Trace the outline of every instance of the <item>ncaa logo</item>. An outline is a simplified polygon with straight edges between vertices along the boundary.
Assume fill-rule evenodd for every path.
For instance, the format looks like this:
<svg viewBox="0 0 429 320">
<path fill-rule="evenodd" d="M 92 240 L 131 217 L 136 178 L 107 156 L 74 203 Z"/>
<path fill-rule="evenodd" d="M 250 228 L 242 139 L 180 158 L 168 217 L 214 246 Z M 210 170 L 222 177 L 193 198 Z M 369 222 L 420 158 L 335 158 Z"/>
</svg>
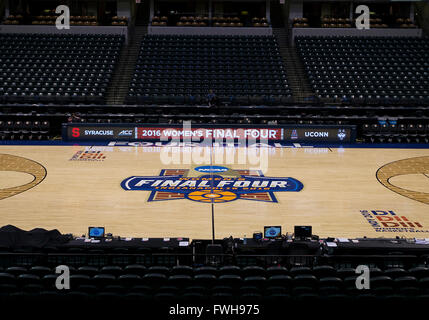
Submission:
<svg viewBox="0 0 429 320">
<path fill-rule="evenodd" d="M 272 236 L 273 236 L 277 234 L 276 230 L 275 229 L 271 229 L 267 232 Z"/>
<path fill-rule="evenodd" d="M 98 229 L 94 229 L 93 228 L 92 233 L 94 236 L 98 236 L 101 235 L 101 231 Z"/>
<path fill-rule="evenodd" d="M 219 166 L 199 166 L 201 167 L 196 167 L 195 170 L 196 171 L 203 173 L 220 173 L 228 171 L 229 169 L 225 167 Z"/>
</svg>

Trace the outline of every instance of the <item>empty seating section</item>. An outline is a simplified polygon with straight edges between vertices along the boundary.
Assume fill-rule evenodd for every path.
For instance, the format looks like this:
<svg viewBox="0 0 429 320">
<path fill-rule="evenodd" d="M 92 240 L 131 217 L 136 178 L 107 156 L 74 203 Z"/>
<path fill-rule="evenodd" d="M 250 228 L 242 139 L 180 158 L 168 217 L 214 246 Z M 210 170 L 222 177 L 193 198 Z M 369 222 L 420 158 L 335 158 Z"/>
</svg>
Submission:
<svg viewBox="0 0 429 320">
<path fill-rule="evenodd" d="M 382 121 L 366 122 L 362 124 L 360 136 L 363 142 L 368 143 L 422 143 L 429 144 L 429 123 L 425 123 L 424 121 L 408 121 L 404 120 L 398 121 Z"/>
<path fill-rule="evenodd" d="M 132 104 L 195 104 L 206 103 L 205 98 L 211 88 L 217 96 L 220 104 L 253 105 L 279 105 L 291 99 L 291 93 L 288 84 L 285 70 L 276 40 L 271 36 L 206 36 L 148 35 L 143 39 L 135 73 L 131 82 L 127 103 Z"/>
<path fill-rule="evenodd" d="M 120 265 L 106 265 L 102 267 L 83 265 L 70 266 L 70 276 L 71 290 L 56 290 L 55 285 L 57 275 L 54 268 L 45 265 L 23 266 L 17 265 L 0 267 L 0 300 L 30 298 L 48 299 L 57 298 L 101 299 L 110 296 L 116 300 L 142 300 L 153 299 L 160 301 L 168 301 L 174 299 L 180 299 L 193 301 L 205 299 L 256 299 L 260 302 L 298 300 L 327 300 L 332 299 L 337 301 L 377 299 L 375 301 L 405 301 L 418 298 L 426 302 L 429 298 L 429 269 L 423 266 L 416 266 L 408 268 L 396 267 L 381 269 L 374 265 L 370 267 L 371 279 L 371 290 L 357 290 L 356 285 L 357 275 L 353 267 L 322 265 L 312 267 L 300 266 L 287 268 L 279 266 L 267 267 L 252 266 L 240 267 L 232 265 L 219 267 L 205 266 L 193 267 L 182 265 L 172 267 L 158 266 L 145 266 L 140 264 Z"/>
<path fill-rule="evenodd" d="M 124 40 L 124 36 L 108 35 L 88 35 L 80 34 L 76 35 L 32 34 L 0 34 L 0 102 L 7 103 L 27 103 L 32 102 L 47 103 L 51 102 L 60 103 L 102 103 L 116 64 Z"/>
<path fill-rule="evenodd" d="M 317 96 L 322 99 L 340 99 L 347 101 L 352 101 L 374 103 L 429 103 L 429 38 L 398 38 L 376 37 L 296 37 L 296 45 L 298 52 L 301 57 L 311 85 Z"/>
<path fill-rule="evenodd" d="M 39 140 L 48 139 L 50 136 L 50 123 L 47 121 L 23 121 L 19 120 L 15 121 L 9 120 L 0 120 L 0 140 Z"/>
</svg>

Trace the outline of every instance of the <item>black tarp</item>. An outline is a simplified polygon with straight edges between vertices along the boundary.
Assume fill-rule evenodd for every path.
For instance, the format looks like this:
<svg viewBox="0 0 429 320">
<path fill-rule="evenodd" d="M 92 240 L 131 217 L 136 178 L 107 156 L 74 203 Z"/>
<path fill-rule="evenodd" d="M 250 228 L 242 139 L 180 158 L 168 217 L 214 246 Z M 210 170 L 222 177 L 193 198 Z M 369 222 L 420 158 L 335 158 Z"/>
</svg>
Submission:
<svg viewBox="0 0 429 320">
<path fill-rule="evenodd" d="M 13 249 L 20 248 L 37 248 L 50 247 L 57 246 L 69 241 L 70 237 L 62 234 L 57 230 L 47 230 L 39 228 L 33 229 L 29 231 L 23 230 L 11 225 L 8 225 L 0 228 L 0 247 L 5 248 Z"/>
</svg>

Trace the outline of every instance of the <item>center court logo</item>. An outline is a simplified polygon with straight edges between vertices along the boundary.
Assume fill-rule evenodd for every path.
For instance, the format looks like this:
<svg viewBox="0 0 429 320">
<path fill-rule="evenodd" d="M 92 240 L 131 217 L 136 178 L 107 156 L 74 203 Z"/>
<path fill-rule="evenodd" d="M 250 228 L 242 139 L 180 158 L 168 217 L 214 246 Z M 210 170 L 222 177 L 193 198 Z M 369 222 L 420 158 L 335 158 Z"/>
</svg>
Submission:
<svg viewBox="0 0 429 320">
<path fill-rule="evenodd" d="M 163 169 L 159 176 L 131 176 L 121 182 L 121 187 L 127 191 L 150 191 L 148 202 L 159 201 L 185 199 L 205 203 L 222 203 L 234 201 L 239 199 L 243 200 L 247 200 L 271 202 L 278 202 L 275 196 L 275 192 L 298 192 L 303 189 L 303 184 L 299 181 L 290 177 L 265 177 L 260 170 L 239 170 L 218 166 L 201 166 L 190 169 Z"/>
</svg>

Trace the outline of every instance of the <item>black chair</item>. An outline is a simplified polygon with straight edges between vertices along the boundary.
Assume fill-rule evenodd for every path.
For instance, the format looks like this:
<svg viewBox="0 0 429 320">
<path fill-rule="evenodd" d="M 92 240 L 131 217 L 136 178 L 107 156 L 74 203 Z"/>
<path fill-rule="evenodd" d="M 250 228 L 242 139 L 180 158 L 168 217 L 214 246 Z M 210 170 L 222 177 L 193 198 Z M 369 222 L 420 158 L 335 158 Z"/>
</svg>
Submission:
<svg viewBox="0 0 429 320">
<path fill-rule="evenodd" d="M 87 266 L 81 266 L 83 267 L 79 267 L 77 271 L 78 274 L 85 275 L 92 277 L 98 274 L 99 273 L 99 269 L 95 267 Z"/>
<path fill-rule="evenodd" d="M 240 267 L 236 266 L 224 266 L 219 269 L 219 275 L 241 275 L 241 271 Z"/>
<path fill-rule="evenodd" d="M 218 279 L 218 284 L 221 285 L 233 287 L 235 288 L 240 286 L 242 283 L 242 279 L 240 276 L 232 274 L 228 275 L 221 275 Z"/>
<path fill-rule="evenodd" d="M 41 283 L 40 277 L 32 274 L 20 274 L 17 278 L 18 285 L 23 286 L 29 285 L 31 284 L 40 285 Z"/>
<path fill-rule="evenodd" d="M 150 273 L 155 273 L 162 274 L 168 276 L 170 273 L 170 269 L 168 267 L 162 266 L 151 266 L 148 270 L 147 272 Z"/>
<path fill-rule="evenodd" d="M 146 273 L 147 269 L 145 266 L 136 264 L 132 264 L 134 265 L 128 265 L 124 267 L 124 272 L 127 274 L 134 274 L 139 276 L 143 276 Z"/>
<path fill-rule="evenodd" d="M 313 267 L 313 273 L 316 277 L 320 278 L 325 277 L 335 276 L 337 272 L 335 268 L 331 266 L 326 265 L 324 266 L 317 266 Z"/>
<path fill-rule="evenodd" d="M 292 267 L 290 270 L 290 275 L 294 277 L 298 275 L 310 275 L 312 274 L 312 270 L 308 267 Z"/>
<path fill-rule="evenodd" d="M 412 276 L 416 277 L 417 279 L 426 278 L 424 277 L 429 277 L 429 269 L 425 267 L 413 267 L 415 268 L 410 268 L 408 271 L 409 275 Z"/>
<path fill-rule="evenodd" d="M 255 287 L 260 288 L 264 288 L 267 284 L 266 278 L 261 276 L 247 276 L 249 277 L 245 277 L 243 281 L 244 286 Z"/>
<path fill-rule="evenodd" d="M 301 274 L 296 276 L 295 276 L 292 281 L 294 287 L 301 286 L 310 287 L 314 287 L 314 288 L 318 286 L 318 281 L 316 277 L 312 275 L 305 274 Z"/>
<path fill-rule="evenodd" d="M 171 269 L 170 274 L 173 275 L 185 275 L 192 276 L 194 271 L 193 271 L 192 267 L 188 266 L 187 266 L 181 265 L 183 266 L 175 266 Z"/>
<path fill-rule="evenodd" d="M 110 274 L 116 276 L 114 277 L 118 277 L 123 271 L 121 267 L 117 266 L 105 266 L 101 268 L 99 272 L 101 274 Z"/>
<path fill-rule="evenodd" d="M 277 276 L 277 275 L 281 276 L 285 276 L 289 275 L 288 269 L 284 267 L 274 266 L 276 267 L 271 267 L 267 268 L 266 273 L 267 273 L 267 277 L 269 278 L 272 276 Z"/>
<path fill-rule="evenodd" d="M 242 273 L 243 277 L 259 276 L 264 277 L 266 273 L 265 269 L 261 267 L 255 266 L 248 266 L 243 268 Z"/>
<path fill-rule="evenodd" d="M 97 274 L 92 278 L 94 285 L 95 285 L 99 288 L 104 288 L 110 285 L 116 285 L 116 278 L 114 275 L 108 274 Z"/>
<path fill-rule="evenodd" d="M 204 267 L 199 267 L 195 269 L 194 268 L 194 272 L 195 276 L 202 274 L 206 274 L 215 276 L 219 273 L 218 272 L 217 268 L 208 266 L 202 266 Z"/>
<path fill-rule="evenodd" d="M 30 273 L 36 275 L 40 277 L 43 277 L 49 274 L 52 274 L 53 272 L 53 270 L 47 267 L 41 266 L 33 266 L 35 267 L 31 267 L 29 271 Z"/>
<path fill-rule="evenodd" d="M 13 266 L 15 267 L 9 267 L 5 270 L 7 274 L 8 273 L 11 274 L 15 276 L 19 276 L 21 274 L 26 274 L 27 272 L 27 268 L 23 267 Z"/>
<path fill-rule="evenodd" d="M 70 286 L 72 287 L 76 287 L 76 288 L 82 285 L 89 285 L 93 284 L 92 278 L 90 276 L 81 274 L 74 274 L 70 275 Z M 50 276 L 45 276 L 43 279 L 45 283 L 49 284 L 54 278 L 49 275 Z"/>
<path fill-rule="evenodd" d="M 166 274 L 156 273 L 148 273 L 144 275 L 142 279 L 143 284 L 147 285 L 151 287 L 159 287 L 165 283 L 167 282 L 167 277 L 164 275 Z"/>
<path fill-rule="evenodd" d="M 384 287 L 393 287 L 393 281 L 390 277 L 386 276 L 374 276 L 376 277 L 371 277 L 371 279 L 370 284 L 371 288 Z"/>
<path fill-rule="evenodd" d="M 45 289 L 51 289 L 55 288 L 55 284 L 58 277 L 58 275 L 56 274 L 46 274 L 48 275 L 44 275 L 41 279 L 41 282 Z"/>
<path fill-rule="evenodd" d="M 400 268 L 390 268 L 384 271 L 384 275 L 393 278 L 403 277 L 408 275 L 406 271 L 404 269 Z"/>
<path fill-rule="evenodd" d="M 187 275 L 173 275 L 169 277 L 167 282 L 169 285 L 176 286 L 180 288 L 182 288 L 191 285 L 192 283 L 193 278 L 191 276 Z"/>
<path fill-rule="evenodd" d="M 133 287 L 134 286 L 139 285 L 142 283 L 142 279 L 139 275 L 133 274 L 123 274 L 125 275 L 121 275 L 118 277 L 118 281 L 119 285 L 129 288 Z"/>
<path fill-rule="evenodd" d="M 17 283 L 16 277 L 13 274 L 9 273 L 0 273 L 0 284 L 9 284 L 16 285 Z"/>
<path fill-rule="evenodd" d="M 214 286 L 216 284 L 217 280 L 216 276 L 215 276 L 212 274 L 198 274 L 194 276 L 194 283 L 197 285 L 201 285 L 205 287 L 210 288 Z"/>
</svg>

